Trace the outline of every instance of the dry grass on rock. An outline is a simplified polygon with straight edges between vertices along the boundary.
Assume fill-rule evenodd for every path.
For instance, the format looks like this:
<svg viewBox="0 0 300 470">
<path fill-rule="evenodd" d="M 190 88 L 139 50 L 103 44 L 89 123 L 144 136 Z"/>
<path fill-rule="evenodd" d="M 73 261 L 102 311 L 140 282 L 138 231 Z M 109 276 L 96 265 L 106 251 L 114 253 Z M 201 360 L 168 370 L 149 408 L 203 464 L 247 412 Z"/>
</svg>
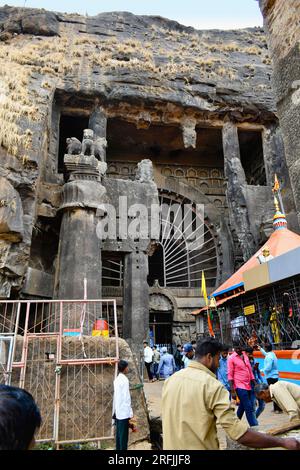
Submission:
<svg viewBox="0 0 300 470">
<path fill-rule="evenodd" d="M 234 59 L 234 54 L 242 54 L 247 58 L 253 57 L 263 63 L 268 65 L 270 60 L 265 47 L 265 40 L 261 32 L 247 32 L 242 42 L 229 40 L 214 41 L 215 36 L 207 32 L 188 32 L 166 29 L 154 25 L 140 38 L 126 38 L 117 36 L 100 37 L 92 34 L 72 35 L 65 24 L 61 26 L 61 37 L 37 37 L 20 35 L 0 44 L 0 117 L 2 124 L 0 130 L 0 145 L 6 148 L 11 155 L 18 155 L 21 160 L 30 150 L 31 141 L 20 129 L 20 122 L 40 121 L 47 115 L 48 99 L 61 81 L 70 76 L 74 83 L 79 83 L 82 72 L 89 76 L 96 68 L 105 73 L 117 74 L 125 70 L 131 73 L 147 73 L 149 77 L 161 81 L 162 85 L 168 80 L 180 78 L 189 83 L 191 77 L 198 76 L 199 81 L 212 80 L 217 82 L 226 79 L 232 81 L 240 79 L 237 70 L 240 59 Z"/>
</svg>

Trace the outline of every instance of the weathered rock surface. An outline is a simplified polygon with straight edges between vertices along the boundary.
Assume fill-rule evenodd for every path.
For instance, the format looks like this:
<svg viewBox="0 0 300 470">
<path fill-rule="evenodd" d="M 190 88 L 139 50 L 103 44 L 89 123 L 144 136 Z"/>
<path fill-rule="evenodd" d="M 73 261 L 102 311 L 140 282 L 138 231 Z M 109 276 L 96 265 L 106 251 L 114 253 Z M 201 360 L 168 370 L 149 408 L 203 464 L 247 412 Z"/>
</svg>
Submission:
<svg viewBox="0 0 300 470">
<path fill-rule="evenodd" d="M 260 5 L 264 18 L 265 27 L 268 34 L 268 40 L 274 65 L 273 82 L 275 92 L 279 118 L 284 140 L 287 162 L 299 220 L 300 220 L 300 192 L 299 188 L 300 154 L 300 49 L 300 30 L 299 26 L 300 6 L 300 0 L 295 0 L 291 2 L 286 2 L 278 0 L 259 0 Z"/>
<path fill-rule="evenodd" d="M 0 176 L 6 178 L 20 197 L 23 210 L 23 240 L 4 247 L 5 256 L 1 258 L 1 273 L 6 294 L 11 294 L 11 287 L 20 292 L 28 265 L 33 235 L 38 238 L 41 228 L 36 216 L 44 219 L 44 225 L 55 218 L 60 204 L 63 175 L 57 171 L 57 144 L 59 132 L 59 118 L 62 109 L 81 110 L 87 118 L 91 116 L 97 98 L 105 110 L 105 118 L 123 117 L 140 128 L 146 128 L 152 123 L 163 125 L 177 124 L 183 130 L 184 146 L 191 149 L 195 146 L 194 124 L 198 122 L 209 123 L 215 120 L 223 121 L 276 124 L 275 106 L 270 83 L 271 67 L 264 32 L 259 28 L 231 31 L 199 31 L 159 17 L 136 16 L 127 12 L 102 13 L 94 17 L 87 17 L 5 6 L 0 9 L 0 77 L 2 81 L 0 107 Z M 273 152 L 269 162 L 271 175 L 273 169 Z M 231 269 L 225 261 L 225 273 Z M 174 179 L 170 178 L 170 186 L 174 185 Z M 111 184 L 104 182 L 108 190 Z"/>
<path fill-rule="evenodd" d="M 59 22 L 58 17 L 55 13 L 43 10 L 24 9 L 5 6 L 0 13 L 1 28 L 0 29 L 0 40 L 8 38 L 10 34 L 27 34 L 39 36 L 54 36 L 59 34 Z"/>
<path fill-rule="evenodd" d="M 3 7 L 0 12 L 0 26 L 3 31 L 7 30 L 19 34 L 29 33 L 38 36 L 57 34 L 58 26 L 62 45 L 65 37 L 76 37 L 77 47 L 77 51 L 66 48 L 70 68 L 65 89 L 73 90 L 72 79 L 77 75 L 79 62 L 86 56 L 84 71 L 80 70 L 80 88 L 87 93 L 93 93 L 93 87 L 87 78 L 93 73 L 93 79 L 100 82 L 97 92 L 109 99 L 135 100 L 141 98 L 158 102 L 165 100 L 178 105 L 215 112 L 221 107 L 221 114 L 233 111 L 236 119 L 245 119 L 245 115 L 252 115 L 254 120 L 261 113 L 268 116 L 270 112 L 275 110 L 270 83 L 270 63 L 263 30 L 258 28 L 235 31 L 198 31 L 161 17 L 136 16 L 127 12 L 103 13 L 91 18 L 74 15 L 57 14 L 38 10 Z M 7 21 L 11 24 L 28 24 L 27 29 L 7 27 Z M 31 56 L 31 66 L 36 60 Z M 34 36 L 31 44 L 37 44 Z M 43 49 L 43 39 L 40 45 Z"/>
<path fill-rule="evenodd" d="M 19 242 L 22 238 L 22 234 L 24 229 L 23 224 L 23 211 L 21 199 L 19 194 L 7 180 L 0 176 L 0 238 L 6 240 L 13 242 Z"/>
</svg>

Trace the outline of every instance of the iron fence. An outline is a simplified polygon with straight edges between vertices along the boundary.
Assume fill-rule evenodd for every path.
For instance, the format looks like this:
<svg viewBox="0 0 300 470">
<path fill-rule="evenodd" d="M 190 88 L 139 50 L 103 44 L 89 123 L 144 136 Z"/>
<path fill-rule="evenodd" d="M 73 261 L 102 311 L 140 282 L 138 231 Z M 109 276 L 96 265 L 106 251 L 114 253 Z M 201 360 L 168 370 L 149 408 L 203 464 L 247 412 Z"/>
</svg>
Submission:
<svg viewBox="0 0 300 470">
<path fill-rule="evenodd" d="M 41 411 L 43 421 L 37 437 L 37 441 L 52 441 L 58 446 L 63 443 L 94 441 L 113 438 L 111 423 L 113 392 L 112 382 L 117 372 L 117 365 L 119 357 L 116 302 L 113 298 L 103 300 L 60 300 L 46 301 L 42 300 L 0 301 L 0 383 L 15 385 L 26 389 L 33 395 Z M 100 316 L 104 330 L 95 330 L 95 322 Z"/>
<path fill-rule="evenodd" d="M 214 312 L 212 321 L 215 334 L 221 340 L 230 345 L 235 341 L 240 342 L 245 345 L 249 344 L 249 339 L 255 331 L 259 345 L 269 341 L 275 349 L 287 349 L 296 347 L 300 340 L 300 276 L 295 277 L 278 283 L 267 288 L 258 290 L 244 294 L 228 302 L 224 308 L 220 308 Z M 244 308 L 252 306 L 252 313 L 245 315 Z"/>
</svg>

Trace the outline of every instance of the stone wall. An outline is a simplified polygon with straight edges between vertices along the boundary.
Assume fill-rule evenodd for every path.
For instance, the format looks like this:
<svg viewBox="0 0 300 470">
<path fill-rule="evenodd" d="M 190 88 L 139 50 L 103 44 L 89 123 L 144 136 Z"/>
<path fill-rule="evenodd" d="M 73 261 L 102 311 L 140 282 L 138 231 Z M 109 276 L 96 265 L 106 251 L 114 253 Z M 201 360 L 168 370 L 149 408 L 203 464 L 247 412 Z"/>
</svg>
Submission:
<svg viewBox="0 0 300 470">
<path fill-rule="evenodd" d="M 299 219 L 300 209 L 300 192 L 299 183 L 300 161 L 300 86 L 300 30 L 299 26 L 300 4 L 300 0 L 260 0 L 260 6 L 264 17 L 264 21 L 273 62 L 273 82 L 276 98 L 279 118 L 284 140 L 286 157 L 288 167 L 295 201 Z"/>
<path fill-rule="evenodd" d="M 272 59 L 274 62 L 279 61 L 288 55 L 294 48 L 297 43 L 300 39 L 299 22 L 299 18 L 300 4 L 299 0 L 260 0 L 260 7 L 266 23 L 268 33 L 270 36 L 268 40 L 272 54 Z"/>
<path fill-rule="evenodd" d="M 230 168 L 231 148 L 235 149 L 235 157 L 239 158 L 237 140 L 227 146 L 225 186 L 222 186 L 224 167 L 216 168 L 205 160 L 206 172 L 183 168 L 180 161 L 176 169 L 158 163 L 154 181 L 159 188 L 180 195 L 190 201 L 205 204 L 207 220 L 216 240 L 219 268 L 217 284 L 228 277 L 234 270 L 234 260 L 241 262 L 250 255 L 248 244 L 254 249 L 265 240 L 264 216 L 266 211 L 261 198 L 272 197 L 271 186 L 274 170 L 284 182 L 283 198 L 288 198 L 287 215 L 291 218 L 295 210 L 286 168 L 270 80 L 271 72 L 270 59 L 263 30 L 258 28 L 235 31 L 198 31 L 163 18 L 138 16 L 127 13 L 104 13 L 92 18 L 27 9 L 7 7 L 0 8 L 0 72 L 3 79 L 0 104 L 1 129 L 0 134 L 0 177 L 4 178 L 20 208 L 15 215 L 11 213 L 9 225 L 2 224 L 3 215 L 9 211 L 4 201 L 0 209 L 1 297 L 39 294 L 37 287 L 55 273 L 57 261 L 55 248 L 59 243 L 61 198 L 64 176 L 58 169 L 60 118 L 65 115 L 88 120 L 97 102 L 103 111 L 104 120 L 124 120 L 138 129 L 150 129 L 152 125 L 177 127 L 185 152 L 195 148 L 198 128 L 223 129 L 223 143 L 227 122 L 236 139 L 239 129 L 263 133 L 263 139 L 267 186 L 263 188 L 248 188 L 242 170 L 236 176 L 243 184 L 236 204 L 228 204 L 233 196 L 234 175 Z M 113 183 L 109 173 L 105 183 L 110 198 L 117 187 L 126 190 L 133 183 L 130 179 Z M 46 259 L 41 248 L 55 238 L 50 254 Z M 125 248 L 111 243 L 109 250 L 126 252 Z M 30 286 L 29 278 L 34 279 L 34 286 Z M 267 219 L 273 215 L 268 209 Z M 128 251 L 136 250 L 134 245 Z"/>
</svg>

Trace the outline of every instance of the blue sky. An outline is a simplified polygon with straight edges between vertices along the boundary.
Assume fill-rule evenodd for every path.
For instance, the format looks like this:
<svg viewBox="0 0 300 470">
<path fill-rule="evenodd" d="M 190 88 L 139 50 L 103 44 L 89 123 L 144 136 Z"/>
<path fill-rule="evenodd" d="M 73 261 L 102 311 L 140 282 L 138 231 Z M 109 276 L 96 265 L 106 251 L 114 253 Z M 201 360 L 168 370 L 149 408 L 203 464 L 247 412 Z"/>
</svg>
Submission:
<svg viewBox="0 0 300 470">
<path fill-rule="evenodd" d="M 136 14 L 143 15 L 158 15 L 173 19 L 183 24 L 200 29 L 220 28 L 224 29 L 250 27 L 251 26 L 262 26 L 262 17 L 256 0 L 105 0 L 11 0 L 0 1 L 0 6 L 7 4 L 13 6 L 25 6 L 36 8 L 44 8 L 48 10 L 86 14 L 90 16 L 107 11 L 129 11 Z"/>
</svg>

